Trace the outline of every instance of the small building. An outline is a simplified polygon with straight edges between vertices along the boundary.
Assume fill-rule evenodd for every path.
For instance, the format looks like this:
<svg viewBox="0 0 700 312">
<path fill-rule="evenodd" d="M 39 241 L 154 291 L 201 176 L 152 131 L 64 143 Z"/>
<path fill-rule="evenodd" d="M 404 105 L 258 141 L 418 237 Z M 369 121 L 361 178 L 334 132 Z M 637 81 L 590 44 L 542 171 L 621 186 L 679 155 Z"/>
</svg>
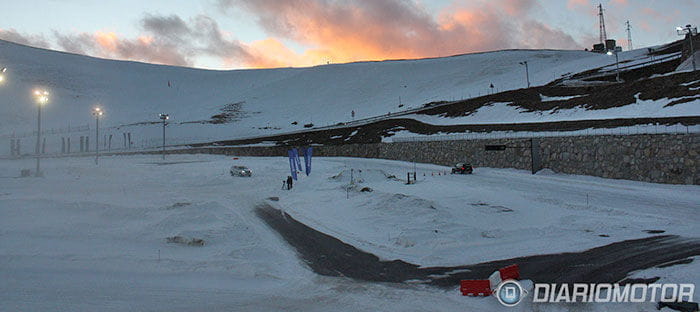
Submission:
<svg viewBox="0 0 700 312">
<path fill-rule="evenodd" d="M 613 51 L 620 52 L 622 51 L 621 47 L 617 46 L 616 44 L 616 40 L 614 39 L 608 39 L 603 43 L 598 43 L 593 45 L 593 49 L 591 50 L 592 52 L 601 53 L 606 53 L 609 51 Z"/>
</svg>

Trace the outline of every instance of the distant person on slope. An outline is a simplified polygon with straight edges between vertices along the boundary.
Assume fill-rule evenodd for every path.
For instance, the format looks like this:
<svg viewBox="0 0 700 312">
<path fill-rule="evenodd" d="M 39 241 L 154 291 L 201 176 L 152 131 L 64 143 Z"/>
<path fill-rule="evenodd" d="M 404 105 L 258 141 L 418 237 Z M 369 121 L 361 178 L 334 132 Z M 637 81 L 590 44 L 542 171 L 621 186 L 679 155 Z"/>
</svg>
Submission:
<svg viewBox="0 0 700 312">
<path fill-rule="evenodd" d="M 292 176 L 288 176 L 286 183 L 287 181 L 287 189 L 290 190 L 292 189 L 293 185 L 293 181 Z"/>
</svg>

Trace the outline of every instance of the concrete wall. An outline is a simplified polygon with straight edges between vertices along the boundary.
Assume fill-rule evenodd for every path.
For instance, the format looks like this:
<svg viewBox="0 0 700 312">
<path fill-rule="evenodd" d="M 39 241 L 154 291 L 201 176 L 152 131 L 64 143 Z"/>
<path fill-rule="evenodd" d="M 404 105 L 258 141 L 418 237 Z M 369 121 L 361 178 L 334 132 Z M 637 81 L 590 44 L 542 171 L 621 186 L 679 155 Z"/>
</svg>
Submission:
<svg viewBox="0 0 700 312">
<path fill-rule="evenodd" d="M 551 169 L 556 172 L 597 176 L 609 178 L 665 183 L 700 185 L 700 173 L 697 168 L 700 163 L 700 134 L 647 134 L 645 135 L 620 135 L 553 137 L 538 138 L 541 167 Z M 515 168 L 529 170 L 531 166 L 531 139 L 481 139 L 481 140 L 405 142 L 370 144 L 356 144 L 314 147 L 314 156 L 337 156 L 377 158 L 439 164 L 451 166 L 458 162 L 466 161 L 477 167 Z M 271 147 L 236 147 L 188 149 L 176 151 L 168 151 L 168 153 L 204 153 L 249 156 L 286 156 L 288 148 L 277 146 Z M 504 151 L 485 151 L 485 145 L 507 145 Z"/>
</svg>

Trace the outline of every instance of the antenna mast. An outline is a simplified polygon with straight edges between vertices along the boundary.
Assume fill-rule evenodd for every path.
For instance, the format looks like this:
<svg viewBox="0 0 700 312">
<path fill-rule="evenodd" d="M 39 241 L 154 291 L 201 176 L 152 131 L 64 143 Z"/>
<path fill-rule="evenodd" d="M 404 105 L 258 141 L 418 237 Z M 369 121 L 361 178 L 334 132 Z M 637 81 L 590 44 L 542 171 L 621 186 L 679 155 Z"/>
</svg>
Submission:
<svg viewBox="0 0 700 312">
<path fill-rule="evenodd" d="M 600 34 L 600 43 L 605 44 L 605 41 L 607 38 L 604 20 L 604 16 L 603 12 L 604 12 L 602 5 L 600 2 L 598 6 L 599 10 L 599 14 Z"/>
<path fill-rule="evenodd" d="M 626 27 L 627 34 L 627 38 L 628 50 L 632 50 L 633 49 L 632 42 L 631 32 L 631 28 L 629 20 L 628 19 L 626 23 L 627 29 Z"/>
</svg>

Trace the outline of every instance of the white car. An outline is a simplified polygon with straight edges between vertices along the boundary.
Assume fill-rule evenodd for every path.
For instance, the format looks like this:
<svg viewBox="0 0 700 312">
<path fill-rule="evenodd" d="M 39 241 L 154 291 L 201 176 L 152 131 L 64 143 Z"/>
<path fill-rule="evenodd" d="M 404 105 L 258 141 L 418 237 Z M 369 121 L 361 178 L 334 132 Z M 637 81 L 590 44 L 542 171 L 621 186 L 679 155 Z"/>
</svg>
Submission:
<svg viewBox="0 0 700 312">
<path fill-rule="evenodd" d="M 231 176 L 251 177 L 252 175 L 252 170 L 247 167 L 235 165 L 231 167 L 230 172 Z"/>
</svg>

